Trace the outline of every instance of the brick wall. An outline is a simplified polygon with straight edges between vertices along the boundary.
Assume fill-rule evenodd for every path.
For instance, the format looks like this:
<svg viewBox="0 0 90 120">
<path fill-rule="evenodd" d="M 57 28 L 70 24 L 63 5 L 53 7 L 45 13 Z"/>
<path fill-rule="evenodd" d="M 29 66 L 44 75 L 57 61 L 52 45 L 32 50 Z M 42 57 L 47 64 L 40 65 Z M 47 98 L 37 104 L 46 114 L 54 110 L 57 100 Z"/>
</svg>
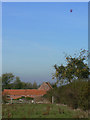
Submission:
<svg viewBox="0 0 90 120">
<path fill-rule="evenodd" d="M 41 90 L 47 90 L 47 91 L 51 89 L 51 88 L 48 84 L 44 82 L 38 89 Z"/>
</svg>

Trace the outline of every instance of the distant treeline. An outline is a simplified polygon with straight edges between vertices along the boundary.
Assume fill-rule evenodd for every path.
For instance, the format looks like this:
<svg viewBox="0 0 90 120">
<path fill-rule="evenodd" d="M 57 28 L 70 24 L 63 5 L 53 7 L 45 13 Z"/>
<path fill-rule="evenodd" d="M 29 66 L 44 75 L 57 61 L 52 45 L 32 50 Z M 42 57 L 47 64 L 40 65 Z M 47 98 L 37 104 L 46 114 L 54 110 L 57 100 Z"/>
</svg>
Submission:
<svg viewBox="0 0 90 120">
<path fill-rule="evenodd" d="M 1 80 L 2 78 L 2 90 L 5 89 L 36 89 L 41 85 L 37 85 L 37 83 L 35 82 L 33 83 L 29 82 L 25 82 L 21 81 L 19 77 L 16 76 L 16 77 L 11 73 L 6 73 L 1 75 L 3 76 L 0 78 Z"/>
</svg>

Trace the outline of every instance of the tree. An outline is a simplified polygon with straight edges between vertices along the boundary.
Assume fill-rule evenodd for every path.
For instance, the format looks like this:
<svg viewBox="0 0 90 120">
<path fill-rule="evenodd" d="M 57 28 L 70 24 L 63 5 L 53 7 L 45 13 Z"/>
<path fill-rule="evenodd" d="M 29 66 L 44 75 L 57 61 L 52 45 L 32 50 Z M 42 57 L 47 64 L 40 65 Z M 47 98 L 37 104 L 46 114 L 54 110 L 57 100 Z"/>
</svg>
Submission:
<svg viewBox="0 0 90 120">
<path fill-rule="evenodd" d="M 8 89 L 10 84 L 13 80 L 14 79 L 14 75 L 11 73 L 4 73 L 6 74 L 2 74 L 2 87 L 3 89 L 6 88 Z"/>
<path fill-rule="evenodd" d="M 75 57 L 74 55 L 74 57 L 70 56 L 66 56 L 67 65 L 66 66 L 62 65 L 59 66 L 55 65 L 54 64 L 55 71 L 56 69 L 54 76 L 53 77 L 57 79 L 57 83 L 60 82 L 61 84 L 66 83 L 64 82 L 70 83 L 74 80 L 77 79 L 81 80 L 82 79 L 87 79 L 89 77 L 90 71 L 89 73 L 89 68 L 87 64 L 88 63 L 83 62 L 86 60 L 87 60 L 87 51 L 85 50 L 81 50 L 79 56 Z"/>
<path fill-rule="evenodd" d="M 22 89 L 32 89 L 32 84 L 28 82 L 22 82 Z"/>
<path fill-rule="evenodd" d="M 19 77 L 16 77 L 16 79 L 13 84 L 15 89 L 21 89 L 22 87 L 22 83 Z"/>
<path fill-rule="evenodd" d="M 37 83 L 35 81 L 33 84 L 33 89 L 36 89 L 37 87 Z"/>
<path fill-rule="evenodd" d="M 33 87 L 32 83 L 28 82 L 26 84 L 26 89 L 32 89 Z"/>
<path fill-rule="evenodd" d="M 62 65 L 59 66 L 55 64 L 54 66 L 55 70 L 55 73 L 53 75 L 53 79 L 56 78 L 57 80 L 56 84 L 59 83 L 62 85 L 57 87 L 56 87 L 52 90 L 54 91 L 48 91 L 46 96 L 49 98 L 53 95 L 55 99 L 55 102 L 58 103 L 66 104 L 70 106 L 75 109 L 78 108 L 80 108 L 84 110 L 88 110 L 89 107 L 87 106 L 90 106 L 90 101 L 89 103 L 90 95 L 88 94 L 89 92 L 90 84 L 89 84 L 90 82 L 88 80 L 90 74 L 88 65 L 87 64 L 88 51 L 84 50 L 81 50 L 79 55 L 78 56 L 74 54 L 76 56 L 73 56 L 73 57 L 69 55 L 70 56 L 66 56 L 66 62 L 67 62 L 66 66 Z"/>
<path fill-rule="evenodd" d="M 38 87 L 36 82 L 33 83 L 33 84 L 29 82 L 23 82 L 19 79 L 21 78 L 17 76 L 16 77 L 11 73 L 4 73 L 6 74 L 2 74 L 1 78 L 0 76 L 0 81 L 2 81 L 2 87 L 3 89 L 1 90 L 6 89 L 32 89 L 32 88 L 36 89 Z"/>
</svg>

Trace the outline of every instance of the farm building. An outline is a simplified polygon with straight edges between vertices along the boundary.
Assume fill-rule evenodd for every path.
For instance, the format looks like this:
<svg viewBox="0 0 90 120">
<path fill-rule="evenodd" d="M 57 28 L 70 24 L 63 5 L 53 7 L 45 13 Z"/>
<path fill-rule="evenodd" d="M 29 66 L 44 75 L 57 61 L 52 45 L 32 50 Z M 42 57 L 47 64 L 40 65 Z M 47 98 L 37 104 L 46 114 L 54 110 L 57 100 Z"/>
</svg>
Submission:
<svg viewBox="0 0 90 120">
<path fill-rule="evenodd" d="M 29 97 L 33 98 L 40 97 L 46 94 L 48 90 L 52 89 L 51 85 L 47 82 L 43 82 L 43 84 L 37 89 L 4 89 L 3 94 L 4 96 L 6 94 L 9 100 L 10 99 L 15 99 L 23 97 Z"/>
<path fill-rule="evenodd" d="M 52 89 L 52 87 L 49 82 L 45 82 L 37 89 L 40 90 L 44 90 L 48 91 L 48 90 Z"/>
</svg>

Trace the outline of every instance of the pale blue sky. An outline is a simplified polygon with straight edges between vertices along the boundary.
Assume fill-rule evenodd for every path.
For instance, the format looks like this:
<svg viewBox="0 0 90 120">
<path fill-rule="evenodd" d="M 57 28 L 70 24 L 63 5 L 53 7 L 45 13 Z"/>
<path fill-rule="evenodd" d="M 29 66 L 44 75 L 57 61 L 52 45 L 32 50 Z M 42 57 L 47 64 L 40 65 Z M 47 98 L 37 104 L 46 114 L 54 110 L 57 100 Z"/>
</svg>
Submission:
<svg viewBox="0 0 90 120">
<path fill-rule="evenodd" d="M 73 53 L 78 52 L 81 48 L 86 49 L 88 49 L 88 3 L 32 3 L 28 2 L 30 3 L 3 3 L 2 5 L 3 9 L 2 14 L 3 21 L 2 25 L 3 39 L 3 46 L 2 44 L 3 50 L 3 73 L 7 72 L 11 72 L 20 77 L 22 81 L 28 81 L 32 82 L 35 81 L 40 83 L 44 81 L 52 81 L 52 74 L 54 71 L 53 65 L 56 64 L 60 65 L 61 64 L 65 64 L 65 56 L 64 52 L 68 54 L 73 55 Z M 70 9 L 74 10 L 71 14 Z"/>
</svg>

